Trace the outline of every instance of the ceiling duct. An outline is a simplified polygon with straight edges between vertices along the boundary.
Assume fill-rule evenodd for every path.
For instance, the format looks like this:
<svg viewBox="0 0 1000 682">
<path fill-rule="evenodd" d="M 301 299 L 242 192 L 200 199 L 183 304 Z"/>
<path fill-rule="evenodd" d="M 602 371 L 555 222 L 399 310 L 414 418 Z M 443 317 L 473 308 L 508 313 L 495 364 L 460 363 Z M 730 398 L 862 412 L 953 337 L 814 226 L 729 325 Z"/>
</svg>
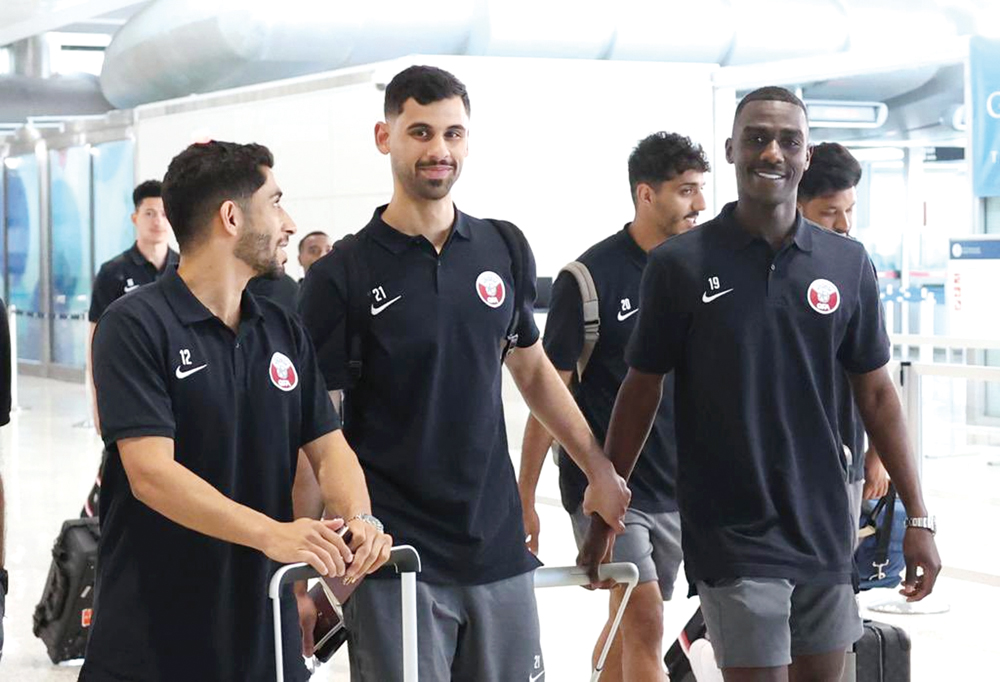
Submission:
<svg viewBox="0 0 1000 682">
<path fill-rule="evenodd" d="M 904 9 L 898 0 L 733 0 L 701 0 L 695 3 L 671 3 L 655 0 L 438 0 L 430 5 L 404 0 L 317 3 L 312 0 L 283 0 L 278 11 L 270 0 L 155 0 L 134 16 L 118 33 L 107 50 L 101 84 L 110 103 L 123 107 L 397 58 L 410 54 L 473 55 L 691 62 L 733 65 L 837 53 L 848 50 L 913 46 L 958 35 L 954 21 L 930 0 L 909 0 Z"/>
<path fill-rule="evenodd" d="M 88 74 L 60 75 L 49 77 L 49 46 L 45 36 L 41 35 L 13 43 L 10 47 L 12 74 L 0 75 L 0 124 L 22 124 L 30 118 L 91 115 L 106 113 L 114 107 L 103 97 L 99 80 L 94 76 Z"/>
</svg>

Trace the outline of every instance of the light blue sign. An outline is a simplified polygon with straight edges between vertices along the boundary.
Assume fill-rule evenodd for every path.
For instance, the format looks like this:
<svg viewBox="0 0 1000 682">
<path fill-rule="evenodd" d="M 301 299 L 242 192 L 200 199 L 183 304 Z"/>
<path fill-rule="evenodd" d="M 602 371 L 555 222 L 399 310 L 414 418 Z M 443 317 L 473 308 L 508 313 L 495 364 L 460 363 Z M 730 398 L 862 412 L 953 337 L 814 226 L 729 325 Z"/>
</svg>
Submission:
<svg viewBox="0 0 1000 682">
<path fill-rule="evenodd" d="M 973 182 L 976 195 L 982 197 L 1000 196 L 1000 41 L 987 39 L 977 36 L 970 40 L 970 66 L 972 106 L 972 138 Z"/>
</svg>

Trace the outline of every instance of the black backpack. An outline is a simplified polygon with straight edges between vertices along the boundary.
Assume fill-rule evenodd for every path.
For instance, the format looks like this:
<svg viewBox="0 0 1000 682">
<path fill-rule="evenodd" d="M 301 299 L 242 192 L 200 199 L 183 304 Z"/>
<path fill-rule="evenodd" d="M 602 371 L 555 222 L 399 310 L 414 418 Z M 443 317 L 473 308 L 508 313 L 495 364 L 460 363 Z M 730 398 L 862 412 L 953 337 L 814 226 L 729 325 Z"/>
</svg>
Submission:
<svg viewBox="0 0 1000 682">
<path fill-rule="evenodd" d="M 344 237 L 335 243 L 334 248 L 344 254 L 346 268 L 347 304 L 345 326 L 347 343 L 348 373 L 352 387 L 356 385 L 363 373 L 364 361 L 364 345 L 369 329 L 371 318 L 369 308 L 373 277 L 369 264 L 363 253 L 362 236 L 352 234 Z M 504 357 L 512 351 L 518 341 L 518 330 L 525 293 L 525 264 L 527 260 L 527 243 L 521 231 L 510 222 L 491 219 L 487 221 L 495 226 L 504 241 L 511 256 L 514 281 L 514 311 L 507 330 L 503 352 Z"/>
</svg>

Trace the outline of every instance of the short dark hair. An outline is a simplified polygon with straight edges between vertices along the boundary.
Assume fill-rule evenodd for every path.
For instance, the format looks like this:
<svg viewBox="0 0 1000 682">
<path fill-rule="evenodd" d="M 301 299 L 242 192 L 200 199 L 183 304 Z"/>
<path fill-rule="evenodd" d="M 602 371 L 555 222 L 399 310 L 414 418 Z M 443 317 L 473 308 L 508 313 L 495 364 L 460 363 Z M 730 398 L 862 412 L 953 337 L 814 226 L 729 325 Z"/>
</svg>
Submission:
<svg viewBox="0 0 1000 682">
<path fill-rule="evenodd" d="M 330 239 L 329 235 L 326 232 L 317 230 L 309 233 L 302 237 L 298 244 L 298 252 L 301 254 L 304 248 L 306 241 L 311 238 L 317 236 L 322 236 Z"/>
<path fill-rule="evenodd" d="M 266 177 L 259 167 L 274 167 L 273 156 L 266 146 L 255 144 L 239 144 L 231 142 L 211 141 L 191 145 L 172 159 L 164 178 L 162 190 L 165 212 L 181 248 L 196 243 L 200 237 L 205 223 L 224 201 L 232 200 L 245 206 L 250 197 L 265 183 Z"/>
<path fill-rule="evenodd" d="M 471 106 L 466 86 L 450 72 L 432 66 L 414 65 L 398 73 L 385 88 L 384 114 L 387 119 L 401 114 L 406 101 L 413 97 L 421 106 L 456 97 L 460 97 L 468 114 L 471 115 Z"/>
<path fill-rule="evenodd" d="M 147 198 L 161 198 L 162 184 L 160 180 L 151 179 L 143 182 L 136 186 L 132 194 L 133 201 L 135 209 L 138 210 L 143 200 Z"/>
<path fill-rule="evenodd" d="M 656 189 L 661 184 L 690 170 L 706 173 L 710 171 L 710 164 L 701 146 L 691 141 L 687 136 L 661 131 L 652 134 L 641 140 L 632 151 L 628 160 L 628 169 L 630 188 L 633 201 L 635 203 L 638 184 L 648 184 Z"/>
<path fill-rule="evenodd" d="M 838 143 L 821 143 L 813 147 L 809 168 L 803 174 L 798 189 L 798 198 L 807 200 L 856 187 L 862 178 L 862 166 L 847 149 Z"/>
<path fill-rule="evenodd" d="M 736 110 L 734 117 L 734 122 L 746 105 L 755 101 L 778 101 L 793 104 L 799 107 L 803 112 L 808 122 L 808 111 L 806 106 L 800 98 L 790 91 L 784 88 L 776 86 L 766 86 L 752 91 L 743 97 L 738 104 Z"/>
</svg>

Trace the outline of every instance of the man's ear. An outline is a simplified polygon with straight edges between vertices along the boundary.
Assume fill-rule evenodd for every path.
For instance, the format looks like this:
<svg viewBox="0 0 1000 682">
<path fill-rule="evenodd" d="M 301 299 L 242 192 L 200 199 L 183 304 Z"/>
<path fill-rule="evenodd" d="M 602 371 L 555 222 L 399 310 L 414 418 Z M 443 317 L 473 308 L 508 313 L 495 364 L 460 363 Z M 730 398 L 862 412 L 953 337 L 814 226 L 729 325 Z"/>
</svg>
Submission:
<svg viewBox="0 0 1000 682">
<path fill-rule="evenodd" d="M 376 147 L 383 155 L 389 154 L 389 139 L 390 131 L 388 122 L 378 122 L 375 126 L 374 131 Z"/>
<path fill-rule="evenodd" d="M 733 164 L 734 162 L 733 145 L 733 141 L 731 137 L 726 139 L 725 146 L 725 158 L 728 163 Z"/>
<path fill-rule="evenodd" d="M 243 220 L 243 213 L 237 203 L 231 200 L 227 200 L 222 203 L 218 210 L 217 217 L 220 221 L 223 229 L 231 236 L 236 236 L 239 234 L 240 226 Z"/>
</svg>

